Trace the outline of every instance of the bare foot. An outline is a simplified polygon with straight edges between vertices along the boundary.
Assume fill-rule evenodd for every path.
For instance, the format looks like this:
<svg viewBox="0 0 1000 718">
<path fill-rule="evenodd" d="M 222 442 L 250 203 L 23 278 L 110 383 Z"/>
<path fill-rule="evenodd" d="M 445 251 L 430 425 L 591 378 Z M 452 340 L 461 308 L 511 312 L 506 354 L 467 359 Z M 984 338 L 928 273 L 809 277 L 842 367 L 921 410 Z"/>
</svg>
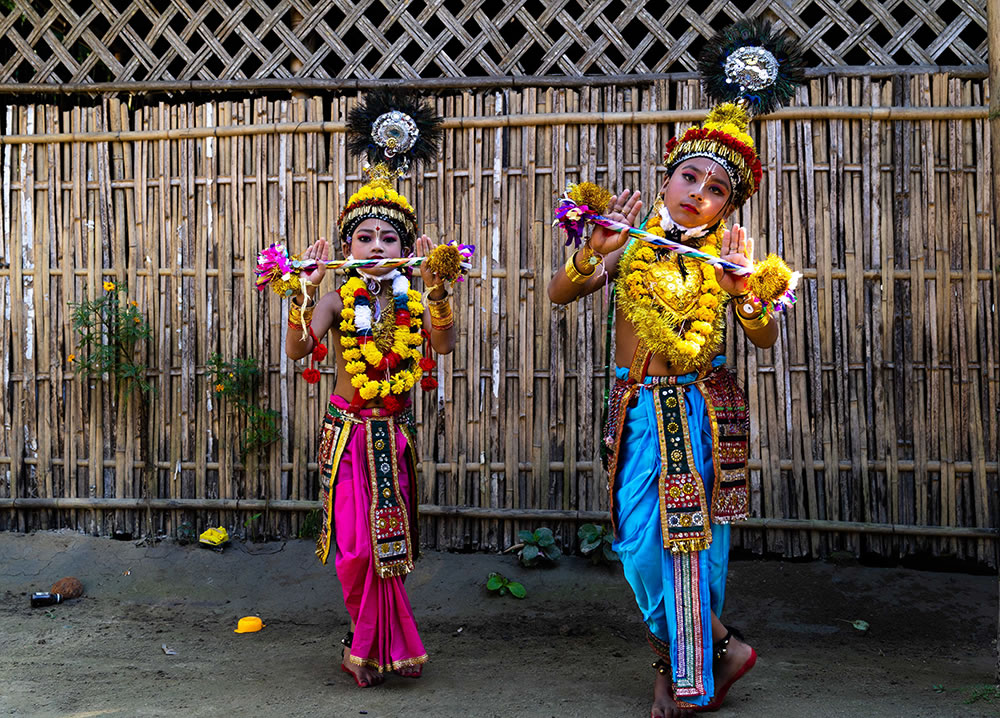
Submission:
<svg viewBox="0 0 1000 718">
<path fill-rule="evenodd" d="M 384 679 L 382 675 L 374 670 L 364 666 L 358 666 L 349 660 L 350 654 L 349 647 L 345 646 L 343 650 L 342 659 L 342 670 L 353 675 L 357 684 L 361 687 L 370 687 L 382 683 Z"/>
<path fill-rule="evenodd" d="M 714 709 L 719 707 L 732 684 L 753 667 L 751 656 L 755 655 L 751 646 L 732 635 L 729 641 L 724 655 L 720 658 L 716 658 L 713 663 L 713 673 L 716 695 L 712 701 Z"/>
<path fill-rule="evenodd" d="M 657 671 L 654 683 L 654 698 L 651 713 L 651 718 L 691 718 L 694 714 L 689 710 L 679 708 L 673 698 L 670 672 L 662 674 Z"/>
</svg>

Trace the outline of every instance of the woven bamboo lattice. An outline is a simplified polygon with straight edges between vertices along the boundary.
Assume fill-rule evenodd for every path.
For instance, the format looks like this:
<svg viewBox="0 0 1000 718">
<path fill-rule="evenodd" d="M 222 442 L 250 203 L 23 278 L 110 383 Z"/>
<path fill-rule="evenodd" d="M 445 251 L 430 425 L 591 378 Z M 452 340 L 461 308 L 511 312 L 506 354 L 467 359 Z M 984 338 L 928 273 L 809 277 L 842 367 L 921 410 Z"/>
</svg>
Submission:
<svg viewBox="0 0 1000 718">
<path fill-rule="evenodd" d="M 986 60 L 985 0 L 891 0 L 887 2 L 828 0 L 759 0 L 749 5 L 713 0 L 648 3 L 613 0 L 512 0 L 502 3 L 479 0 L 392 2 L 385 0 L 278 0 L 172 0 L 168 4 L 139 0 L 126 3 L 84 0 L 6 0 L 0 19 L 0 85 L 122 83 L 311 78 L 369 79 L 502 76 L 605 75 L 673 72 L 694 70 L 697 41 L 740 17 L 766 15 L 802 39 L 811 65 L 984 65 Z"/>
<path fill-rule="evenodd" d="M 317 388 L 300 381 L 300 366 L 284 358 L 285 309 L 276 297 L 256 294 L 249 275 L 257 250 L 275 240 L 299 250 L 318 236 L 334 236 L 337 210 L 359 181 L 339 129 L 350 99 L 255 100 L 160 104 L 133 109 L 113 98 L 95 107 L 8 106 L 0 117 L 0 309 L 6 392 L 0 398 L 0 529 L 70 526 L 98 532 L 144 528 L 146 498 L 153 499 L 155 530 L 175 532 L 181 524 L 238 526 L 266 500 L 287 508 L 266 517 L 269 532 L 296 533 L 317 496 L 316 438 L 332 367 Z M 800 557 L 840 547 L 890 556 L 923 550 L 993 561 L 990 540 L 956 538 L 962 527 L 995 527 L 999 390 L 996 239 L 991 230 L 991 167 L 983 81 L 932 75 L 880 79 L 816 78 L 800 93 L 793 119 L 771 119 L 754 126 L 765 171 L 764 187 L 736 219 L 806 275 L 800 301 L 787 316 L 776 349 L 754 350 L 732 335 L 727 352 L 751 398 L 752 509 L 756 518 L 875 523 L 895 536 L 832 535 L 801 530 L 736 531 L 738 545 Z M 543 519 L 503 520 L 502 510 L 555 510 L 586 518 L 607 510 L 606 477 L 596 458 L 602 395 L 605 299 L 601 292 L 564 309 L 547 301 L 546 284 L 567 253 L 551 227 L 553 201 L 568 181 L 589 179 L 615 187 L 658 187 L 660 147 L 705 106 L 696 81 L 657 81 L 647 89 L 528 90 L 465 94 L 435 101 L 449 123 L 440 160 L 403 184 L 428 234 L 477 245 L 474 276 L 457 291 L 458 349 L 440 363 L 441 394 L 423 397 L 417 408 L 422 503 L 439 509 L 424 520 L 424 542 L 440 547 L 503 547 Z M 149 437 L 155 474 L 152 495 L 144 494 L 134 402 L 122 417 L 112 412 L 107 381 L 80 381 L 65 360 L 77 347 L 66 303 L 97 295 L 104 280 L 127 281 L 154 330 L 144 356 L 157 391 Z M 233 414 L 214 396 L 204 365 L 211 352 L 260 360 L 268 376 L 262 400 L 285 417 L 284 436 L 261 467 L 239 463 Z M 956 536 L 941 538 L 906 536 L 922 526 L 952 526 Z M 686 119 L 645 114 L 640 123 L 627 112 L 682 111 Z M 478 515 L 448 515 L 452 507 L 474 507 Z M 576 526 L 565 524 L 564 542 L 572 544 Z"/>
</svg>

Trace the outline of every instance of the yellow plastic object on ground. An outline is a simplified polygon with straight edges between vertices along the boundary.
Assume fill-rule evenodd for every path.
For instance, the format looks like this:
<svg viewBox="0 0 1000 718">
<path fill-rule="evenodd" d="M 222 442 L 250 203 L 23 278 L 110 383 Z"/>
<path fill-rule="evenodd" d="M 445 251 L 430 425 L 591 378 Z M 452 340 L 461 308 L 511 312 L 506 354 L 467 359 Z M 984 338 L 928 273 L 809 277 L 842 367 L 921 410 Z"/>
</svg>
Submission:
<svg viewBox="0 0 1000 718">
<path fill-rule="evenodd" d="M 259 632 L 265 625 L 259 617 L 255 616 L 247 616 L 239 619 L 237 628 L 233 631 L 239 633 Z"/>
<path fill-rule="evenodd" d="M 199 537 L 199 542 L 212 547 L 218 547 L 228 542 L 229 538 L 228 532 L 225 528 L 221 526 L 217 528 L 210 528 L 204 531 Z"/>
</svg>

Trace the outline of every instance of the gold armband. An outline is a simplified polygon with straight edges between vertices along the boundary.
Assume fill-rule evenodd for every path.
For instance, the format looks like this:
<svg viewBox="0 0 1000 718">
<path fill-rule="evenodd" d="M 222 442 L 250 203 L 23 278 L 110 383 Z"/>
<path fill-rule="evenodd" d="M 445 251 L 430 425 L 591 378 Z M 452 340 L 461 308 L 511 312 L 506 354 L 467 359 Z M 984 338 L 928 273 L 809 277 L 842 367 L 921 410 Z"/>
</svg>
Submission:
<svg viewBox="0 0 1000 718">
<path fill-rule="evenodd" d="M 748 294 L 734 298 L 737 300 L 734 308 L 736 316 L 745 329 L 750 330 L 756 330 L 764 327 L 770 322 L 770 317 L 758 298 Z"/>
<path fill-rule="evenodd" d="M 311 323 L 312 315 L 313 317 L 314 306 L 311 305 L 302 311 L 302 307 L 293 300 L 289 302 L 289 309 L 288 324 L 290 328 L 302 329 Z"/>
<path fill-rule="evenodd" d="M 450 329 L 454 323 L 454 317 L 451 305 L 448 296 L 440 300 L 428 300 L 427 304 L 431 315 L 433 329 L 443 331 Z"/>
<path fill-rule="evenodd" d="M 575 258 L 580 250 L 575 250 L 568 258 L 565 264 L 565 271 L 568 279 L 575 284 L 584 284 L 588 279 L 594 275 L 596 268 L 592 268 L 590 272 L 585 274 L 576 269 L 575 262 Z"/>
</svg>

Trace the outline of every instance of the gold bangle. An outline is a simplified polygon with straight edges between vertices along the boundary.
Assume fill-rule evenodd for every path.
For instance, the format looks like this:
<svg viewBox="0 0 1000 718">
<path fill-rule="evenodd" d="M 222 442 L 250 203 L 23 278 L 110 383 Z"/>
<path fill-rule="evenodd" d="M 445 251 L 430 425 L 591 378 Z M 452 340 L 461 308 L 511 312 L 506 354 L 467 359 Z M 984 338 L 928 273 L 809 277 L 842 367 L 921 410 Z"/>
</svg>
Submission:
<svg viewBox="0 0 1000 718">
<path fill-rule="evenodd" d="M 453 312 L 448 298 L 440 300 L 428 300 L 428 306 L 432 319 L 443 320 L 450 320 L 453 316 Z"/>
<path fill-rule="evenodd" d="M 568 258 L 565 264 L 565 271 L 568 279 L 575 284 L 583 284 L 594 275 L 596 268 L 592 269 L 590 273 L 585 274 L 579 271 L 575 265 L 575 258 L 580 250 L 575 250 Z"/>
<path fill-rule="evenodd" d="M 755 318 L 745 318 L 737 312 L 737 316 L 740 322 L 746 330 L 755 330 L 760 329 L 768 325 L 770 321 L 770 318 L 766 312 Z"/>
<path fill-rule="evenodd" d="M 307 325 L 311 324 L 314 307 L 310 306 L 304 310 L 294 301 L 290 301 L 289 306 L 289 312 L 288 321 L 290 326 L 294 326 L 298 328 L 302 328 L 303 322 Z"/>
</svg>

